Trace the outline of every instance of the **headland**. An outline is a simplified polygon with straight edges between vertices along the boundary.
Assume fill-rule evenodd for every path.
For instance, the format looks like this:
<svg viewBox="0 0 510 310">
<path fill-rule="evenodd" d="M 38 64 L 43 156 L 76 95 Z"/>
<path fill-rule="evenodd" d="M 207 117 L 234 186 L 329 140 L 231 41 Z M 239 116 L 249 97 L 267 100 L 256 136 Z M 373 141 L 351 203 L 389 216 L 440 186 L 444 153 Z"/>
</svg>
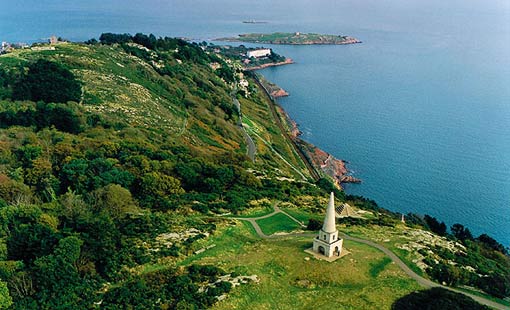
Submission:
<svg viewBox="0 0 510 310">
<path fill-rule="evenodd" d="M 298 32 L 290 33 L 277 32 L 275 33 L 267 34 L 259 33 L 241 34 L 237 37 L 224 38 L 216 39 L 219 41 L 240 42 L 274 44 L 289 45 L 340 45 L 361 43 L 361 41 L 351 36 L 309 33 L 302 33 Z"/>
</svg>

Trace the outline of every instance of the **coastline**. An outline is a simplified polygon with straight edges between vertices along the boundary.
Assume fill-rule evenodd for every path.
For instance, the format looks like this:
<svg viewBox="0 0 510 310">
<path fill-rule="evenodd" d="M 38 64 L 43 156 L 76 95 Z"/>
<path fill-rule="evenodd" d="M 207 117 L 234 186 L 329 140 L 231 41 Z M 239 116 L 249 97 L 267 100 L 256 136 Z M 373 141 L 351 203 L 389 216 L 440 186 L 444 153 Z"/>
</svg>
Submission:
<svg viewBox="0 0 510 310">
<path fill-rule="evenodd" d="M 270 100 L 271 104 L 271 109 L 276 114 L 275 119 L 279 120 L 283 119 L 285 122 L 285 126 L 281 126 L 285 134 L 294 146 L 296 151 L 309 169 L 310 173 L 315 180 L 325 176 L 331 179 L 338 188 L 342 190 L 342 183 L 360 183 L 363 181 L 352 176 L 346 166 L 346 161 L 337 158 L 314 145 L 300 138 L 302 133 L 299 129 L 299 125 L 292 119 L 276 100 L 275 96 L 264 86 L 260 77 L 253 73 L 253 78 L 261 87 Z"/>
<path fill-rule="evenodd" d="M 335 157 L 331 154 L 325 151 L 313 144 L 300 138 L 302 133 L 299 129 L 299 126 L 279 104 L 277 106 L 277 110 L 286 120 L 288 124 L 290 135 L 298 146 L 305 154 L 310 164 L 327 176 L 331 178 L 336 185 L 341 189 L 343 183 L 362 183 L 361 179 L 356 178 L 350 174 L 346 161 Z"/>
<path fill-rule="evenodd" d="M 279 66 L 290 64 L 292 64 L 295 62 L 291 59 L 286 57 L 285 61 L 282 62 L 272 63 L 263 64 L 258 66 L 250 67 L 245 68 L 245 71 L 252 71 L 266 68 L 270 67 Z"/>
</svg>

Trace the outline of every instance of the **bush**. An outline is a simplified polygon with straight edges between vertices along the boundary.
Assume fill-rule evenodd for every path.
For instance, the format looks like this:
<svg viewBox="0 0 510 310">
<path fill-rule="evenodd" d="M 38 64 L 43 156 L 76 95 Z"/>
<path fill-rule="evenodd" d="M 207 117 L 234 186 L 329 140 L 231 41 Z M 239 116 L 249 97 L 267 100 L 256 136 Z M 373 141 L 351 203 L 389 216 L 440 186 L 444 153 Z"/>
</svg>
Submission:
<svg viewBox="0 0 510 310">
<path fill-rule="evenodd" d="M 311 218 L 310 218 L 307 225 L 307 230 L 316 231 L 321 229 L 322 228 L 322 224 L 321 221 Z"/>
<path fill-rule="evenodd" d="M 510 275 L 504 276 L 497 274 L 486 277 L 479 278 L 477 285 L 486 292 L 496 297 L 501 298 L 505 298 L 510 296 Z"/>
<path fill-rule="evenodd" d="M 498 242 L 487 234 L 481 234 L 476 240 L 481 243 L 485 246 L 496 251 L 500 252 L 504 254 L 508 254 L 508 252 L 503 245 Z"/>
</svg>

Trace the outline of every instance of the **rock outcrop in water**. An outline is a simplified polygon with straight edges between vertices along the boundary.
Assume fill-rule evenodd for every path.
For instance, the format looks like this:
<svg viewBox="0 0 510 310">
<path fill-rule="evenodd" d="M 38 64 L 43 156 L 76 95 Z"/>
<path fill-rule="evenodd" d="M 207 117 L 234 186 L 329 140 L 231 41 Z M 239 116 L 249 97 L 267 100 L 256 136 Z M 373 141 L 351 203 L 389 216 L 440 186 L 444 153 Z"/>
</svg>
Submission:
<svg viewBox="0 0 510 310">
<path fill-rule="evenodd" d="M 308 156 L 311 162 L 315 167 L 319 169 L 325 174 L 329 176 L 339 185 L 342 183 L 361 183 L 361 180 L 349 174 L 345 161 L 336 158 L 330 154 L 322 150 L 314 145 L 302 140 L 298 138 L 299 142 L 299 145 Z"/>
</svg>

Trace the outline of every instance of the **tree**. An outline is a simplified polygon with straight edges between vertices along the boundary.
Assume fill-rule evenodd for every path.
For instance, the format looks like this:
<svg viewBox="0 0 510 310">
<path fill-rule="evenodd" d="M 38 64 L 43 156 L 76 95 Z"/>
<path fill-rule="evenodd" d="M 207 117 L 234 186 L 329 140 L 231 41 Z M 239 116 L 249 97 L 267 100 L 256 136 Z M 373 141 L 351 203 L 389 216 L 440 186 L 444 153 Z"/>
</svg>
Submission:
<svg viewBox="0 0 510 310">
<path fill-rule="evenodd" d="M 9 82 L 9 77 L 6 71 L 2 68 L 0 68 L 0 87 L 7 87 Z"/>
<path fill-rule="evenodd" d="M 86 220 L 86 219 L 90 218 L 91 214 L 89 206 L 83 200 L 81 195 L 77 195 L 74 191 L 69 191 L 63 195 L 59 197 L 59 201 L 62 208 L 61 213 L 67 220 L 76 221 L 80 219 Z"/>
<path fill-rule="evenodd" d="M 451 229 L 452 234 L 459 240 L 462 241 L 469 240 L 473 240 L 473 237 L 469 229 L 460 224 L 456 223 L 457 224 L 453 224 L 450 229 Z"/>
<path fill-rule="evenodd" d="M 58 191 L 59 183 L 57 179 L 53 176 L 52 171 L 52 165 L 50 161 L 46 158 L 38 157 L 32 161 L 32 168 L 26 169 L 25 178 L 27 184 L 35 187 L 36 191 L 39 195 L 39 197 L 42 197 L 44 201 L 48 202 L 56 199 L 55 192 Z"/>
<path fill-rule="evenodd" d="M 28 186 L 20 182 L 11 179 L 4 175 L 0 174 L 0 198 L 8 204 L 11 205 L 16 205 L 26 203 L 30 203 L 32 200 L 32 192 Z"/>
<path fill-rule="evenodd" d="M 508 252 L 505 248 L 504 246 L 488 235 L 486 234 L 481 234 L 477 239 L 476 237 L 477 241 L 478 241 L 483 244 L 487 247 L 500 252 L 504 254 L 508 254 Z"/>
<path fill-rule="evenodd" d="M 36 283 L 39 289 L 36 294 L 37 300 L 41 308 L 59 309 L 74 309 L 88 307 L 91 302 L 91 298 L 96 287 L 94 281 L 84 281 L 81 277 L 76 267 L 76 262 L 80 256 L 80 251 L 83 241 L 74 236 L 69 236 L 59 241 L 57 246 L 52 254 L 41 257 L 34 261 L 34 272 Z"/>
<path fill-rule="evenodd" d="M 39 130 L 40 129 L 51 126 L 55 126 L 58 130 L 76 134 L 81 132 L 85 124 L 85 120 L 82 116 L 79 107 L 75 104 L 70 103 L 66 104 L 46 103 L 42 101 L 38 101 L 36 107 L 36 117 L 35 124 Z"/>
<path fill-rule="evenodd" d="M 14 86 L 12 95 L 14 100 L 28 100 L 37 101 L 41 100 L 45 102 L 65 103 L 69 101 L 79 102 L 81 95 L 81 84 L 76 79 L 73 73 L 63 66 L 57 63 L 42 59 L 40 59 L 28 66 L 28 73 L 22 76 L 18 82 Z"/>
<path fill-rule="evenodd" d="M 445 223 L 444 222 L 440 222 L 434 217 L 428 216 L 430 215 L 426 215 L 425 214 L 424 219 L 431 231 L 441 236 L 445 236 L 447 228 Z"/>
<path fill-rule="evenodd" d="M 451 265 L 447 263 L 443 263 L 439 263 L 434 265 L 427 270 L 427 273 L 433 278 L 439 282 L 450 286 L 454 286 L 459 282 L 461 277 L 461 273 L 458 267 Z"/>
<path fill-rule="evenodd" d="M 478 280 L 478 286 L 488 293 L 494 296 L 502 299 L 510 296 L 510 274 L 504 275 L 497 274 L 493 274 L 486 277 L 480 277 Z"/>
<path fill-rule="evenodd" d="M 6 309 L 10 307 L 13 303 L 12 299 L 9 293 L 6 282 L 0 281 L 0 309 Z"/>
<path fill-rule="evenodd" d="M 105 212 L 109 215 L 114 219 L 118 219 L 124 217 L 127 213 L 131 212 L 132 213 L 137 211 L 138 209 L 136 204 L 132 197 L 131 193 L 126 189 L 116 184 L 111 184 L 98 189 L 91 193 L 93 204 L 94 209 L 98 212 Z"/>
<path fill-rule="evenodd" d="M 178 195 L 184 193 L 184 190 L 182 189 L 180 181 L 174 177 L 159 173 L 160 172 L 152 172 L 144 175 L 142 179 L 142 183 L 141 185 L 142 189 L 142 193 L 153 196 L 160 197 L 166 197 L 172 195 Z"/>
<path fill-rule="evenodd" d="M 7 72 L 2 68 L 0 68 L 0 99 L 10 98 L 11 94 L 10 95 L 10 91 L 8 88 L 10 80 L 10 78 Z"/>
<path fill-rule="evenodd" d="M 29 224 L 20 224 L 16 226 L 7 240 L 8 248 L 8 258 L 12 260 L 22 260 L 29 263 L 38 257 L 50 254 L 58 240 L 58 236 L 54 229 L 41 223 L 31 223 Z"/>
<path fill-rule="evenodd" d="M 321 229 L 322 227 L 322 222 L 316 219 L 310 218 L 308 222 L 307 229 L 307 230 L 316 231 Z"/>
<path fill-rule="evenodd" d="M 118 34 L 108 33 L 104 33 L 100 35 L 99 41 L 103 44 L 108 44 L 125 43 L 132 42 L 132 36 L 129 34 Z"/>
<path fill-rule="evenodd" d="M 89 178 L 86 174 L 88 167 L 88 161 L 84 159 L 74 159 L 62 167 L 60 178 L 61 180 L 61 187 L 62 191 L 66 191 L 70 188 L 75 190 L 79 193 L 85 193 L 88 187 Z"/>
</svg>

